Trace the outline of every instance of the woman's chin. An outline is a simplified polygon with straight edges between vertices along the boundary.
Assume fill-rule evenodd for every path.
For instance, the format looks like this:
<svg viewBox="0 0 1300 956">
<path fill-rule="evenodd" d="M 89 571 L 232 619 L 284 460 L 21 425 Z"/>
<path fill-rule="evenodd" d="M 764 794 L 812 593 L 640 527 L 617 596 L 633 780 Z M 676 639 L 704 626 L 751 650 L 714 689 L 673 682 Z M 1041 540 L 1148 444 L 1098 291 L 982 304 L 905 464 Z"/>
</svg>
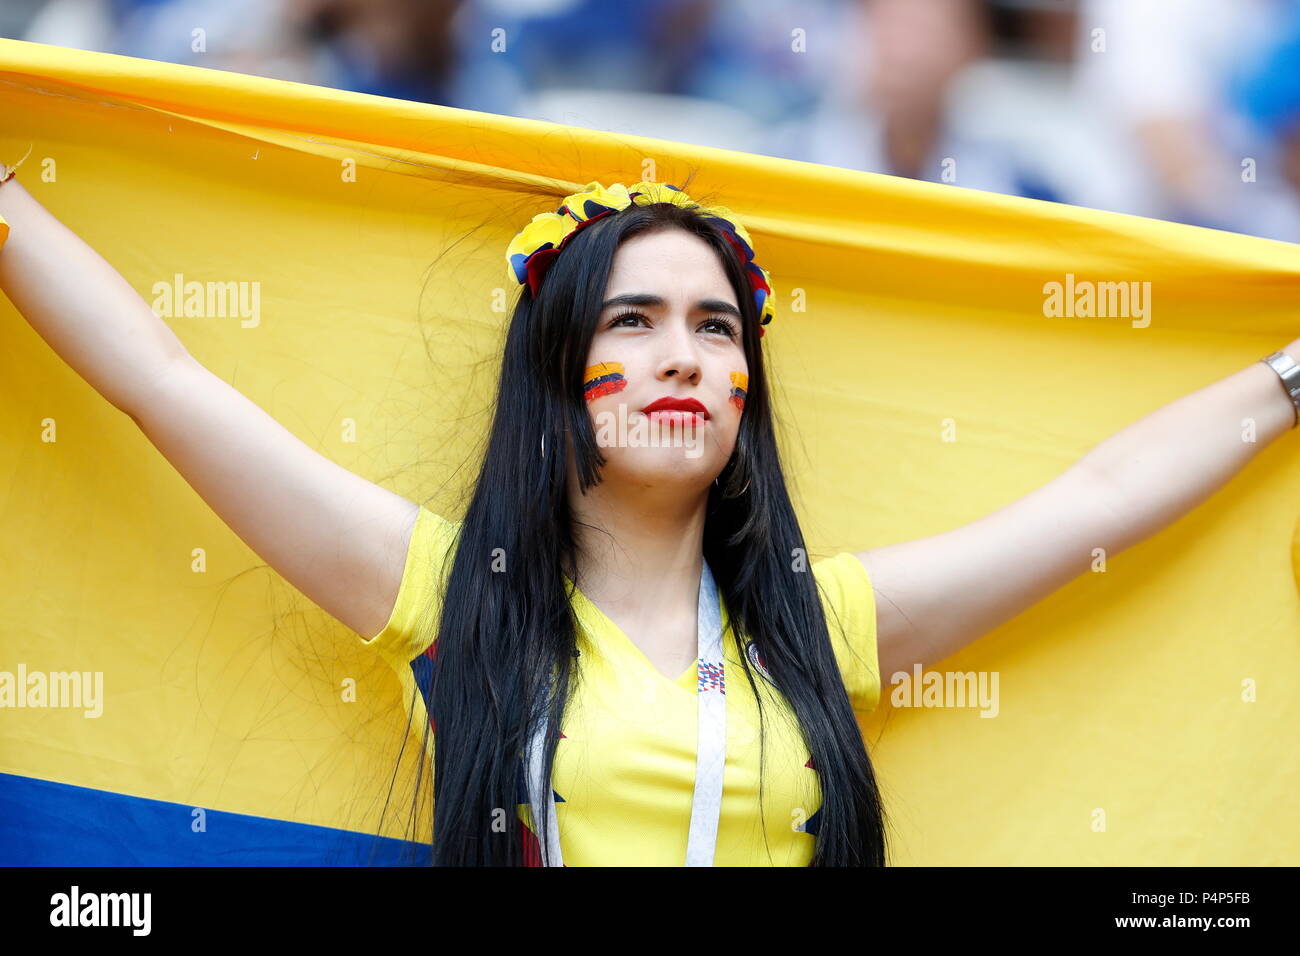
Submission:
<svg viewBox="0 0 1300 956">
<path fill-rule="evenodd" d="M 680 486 L 683 491 L 697 491 L 706 487 L 725 465 L 725 461 L 714 461 L 712 456 L 707 457 L 701 454 L 692 454 L 689 448 L 658 448 L 618 449 L 617 460 L 606 450 L 608 462 L 605 470 L 608 476 L 640 487 Z"/>
</svg>

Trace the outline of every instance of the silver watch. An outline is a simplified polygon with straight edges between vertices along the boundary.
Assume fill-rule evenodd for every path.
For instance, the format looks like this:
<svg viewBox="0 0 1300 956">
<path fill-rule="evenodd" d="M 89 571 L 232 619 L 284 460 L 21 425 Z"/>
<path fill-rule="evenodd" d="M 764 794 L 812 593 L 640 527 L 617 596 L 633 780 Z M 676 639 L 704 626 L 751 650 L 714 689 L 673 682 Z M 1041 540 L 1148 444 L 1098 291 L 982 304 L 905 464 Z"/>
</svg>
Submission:
<svg viewBox="0 0 1300 956">
<path fill-rule="evenodd" d="M 1280 376 L 1284 388 L 1296 410 L 1296 421 L 1293 428 L 1300 424 L 1300 365 L 1286 353 L 1282 351 L 1277 351 L 1260 360 L 1269 365 Z"/>
</svg>

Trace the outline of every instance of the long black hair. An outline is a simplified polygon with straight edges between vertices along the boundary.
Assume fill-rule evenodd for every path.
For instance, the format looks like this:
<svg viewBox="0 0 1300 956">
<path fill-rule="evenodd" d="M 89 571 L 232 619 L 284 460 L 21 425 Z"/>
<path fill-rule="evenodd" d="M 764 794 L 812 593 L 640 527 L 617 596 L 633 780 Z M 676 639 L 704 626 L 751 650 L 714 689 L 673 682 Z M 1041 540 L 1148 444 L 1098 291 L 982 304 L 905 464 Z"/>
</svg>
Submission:
<svg viewBox="0 0 1300 956">
<path fill-rule="evenodd" d="M 885 816 L 873 770 L 834 655 L 815 581 L 780 462 L 759 333 L 757 306 L 739 256 L 719 228 L 696 211 L 673 203 L 656 203 L 611 213 L 574 234 L 549 269 L 536 297 L 522 287 L 507 330 L 493 415 L 481 467 L 455 543 L 425 692 L 430 720 L 423 732 L 435 736 L 431 803 L 417 774 L 413 814 L 424 804 L 432 813 L 433 865 L 536 865 L 532 837 L 515 815 L 521 798 L 524 747 L 543 707 L 550 715 L 543 767 L 549 780 L 565 704 L 581 675 L 576 628 L 564 575 L 577 583 L 574 532 L 566 480 L 572 455 L 582 492 L 600 481 L 601 456 L 583 395 L 583 374 L 615 253 L 632 236 L 663 229 L 681 229 L 708 242 L 720 259 L 740 305 L 749 385 L 735 450 L 709 495 L 702 548 L 736 631 L 755 643 L 773 683 L 787 699 L 801 727 L 823 795 L 812 866 L 878 866 L 886 864 Z M 763 706 L 746 653 L 738 657 L 759 705 L 761 755 Z M 554 803 L 546 799 L 536 832 L 543 834 Z"/>
</svg>

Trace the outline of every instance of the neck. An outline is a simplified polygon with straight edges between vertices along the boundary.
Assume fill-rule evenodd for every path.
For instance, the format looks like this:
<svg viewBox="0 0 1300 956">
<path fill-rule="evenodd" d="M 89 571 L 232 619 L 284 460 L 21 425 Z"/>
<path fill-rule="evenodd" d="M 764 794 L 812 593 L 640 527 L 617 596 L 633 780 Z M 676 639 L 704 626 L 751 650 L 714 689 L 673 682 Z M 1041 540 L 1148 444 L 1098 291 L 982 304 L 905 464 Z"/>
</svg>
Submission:
<svg viewBox="0 0 1300 956">
<path fill-rule="evenodd" d="M 687 594 L 693 609 L 703 564 L 703 537 L 708 491 L 666 487 L 630 489 L 607 481 L 589 488 L 584 495 L 571 488 L 570 499 L 577 550 L 577 585 L 587 597 L 602 606 L 633 611 L 676 608 Z"/>
</svg>

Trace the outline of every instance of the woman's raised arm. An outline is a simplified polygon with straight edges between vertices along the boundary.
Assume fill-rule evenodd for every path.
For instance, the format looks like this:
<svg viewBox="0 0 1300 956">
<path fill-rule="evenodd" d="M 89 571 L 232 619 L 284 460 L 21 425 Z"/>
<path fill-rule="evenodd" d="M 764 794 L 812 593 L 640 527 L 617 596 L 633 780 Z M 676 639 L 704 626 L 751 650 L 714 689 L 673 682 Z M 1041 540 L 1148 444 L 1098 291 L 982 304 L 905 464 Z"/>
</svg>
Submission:
<svg viewBox="0 0 1300 956">
<path fill-rule="evenodd" d="M 0 185 L 0 215 L 10 224 L 10 236 L 0 247 L 0 288 L 48 345 L 91 386 L 131 419 L 227 525 L 276 571 L 326 611 L 365 638 L 382 630 L 395 601 L 418 508 L 415 504 L 344 469 L 308 447 L 247 398 L 196 362 L 171 330 L 108 262 L 51 214 L 13 178 Z"/>
<path fill-rule="evenodd" d="M 936 664 L 1094 567 L 1099 554 L 1111 558 L 1161 529 L 1208 498 L 1242 469 L 1261 449 L 1296 426 L 1296 412 L 1277 372 L 1260 361 L 1166 404 L 1098 443 L 1066 471 L 1025 495 L 965 525 L 927 537 L 857 553 L 878 589 L 878 644 L 882 679 L 887 685 L 892 674 Z M 1299 338 L 1281 350 L 1300 363 Z"/>
</svg>

